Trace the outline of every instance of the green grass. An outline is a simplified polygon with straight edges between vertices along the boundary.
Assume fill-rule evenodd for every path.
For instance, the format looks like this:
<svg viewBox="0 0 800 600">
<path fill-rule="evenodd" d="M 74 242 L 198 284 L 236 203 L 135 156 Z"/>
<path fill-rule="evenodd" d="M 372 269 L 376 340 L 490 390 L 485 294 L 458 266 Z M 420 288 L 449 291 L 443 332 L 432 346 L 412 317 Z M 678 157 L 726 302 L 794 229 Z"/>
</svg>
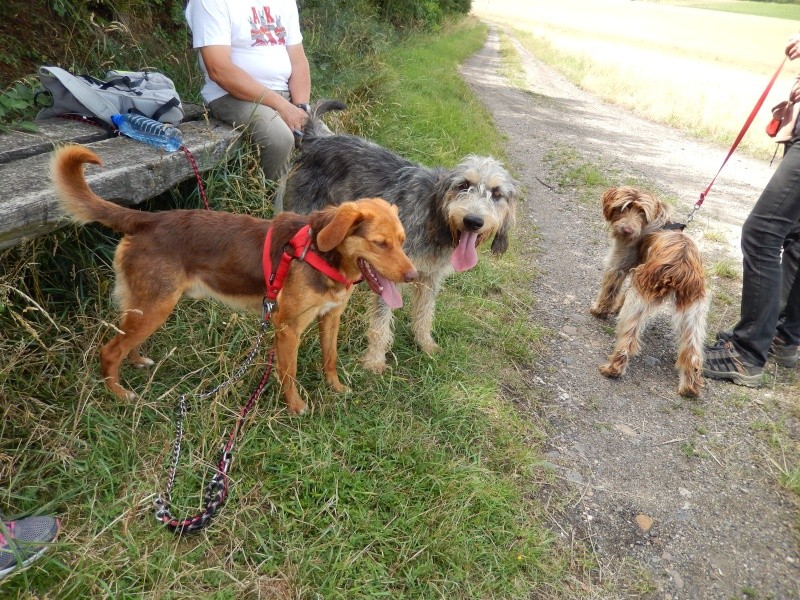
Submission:
<svg viewBox="0 0 800 600">
<path fill-rule="evenodd" d="M 98 349 L 114 331 L 111 258 L 117 238 L 99 227 L 71 227 L 3 252 L 0 282 L 0 386 L 4 399 L 0 440 L 0 508 L 9 515 L 52 513 L 62 517 L 65 531 L 42 560 L 0 583 L 2 597 L 99 598 L 521 598 L 539 592 L 565 596 L 569 559 L 556 543 L 531 495 L 541 477 L 536 441 L 544 436 L 535 424 L 518 417 L 511 399 L 525 389 L 515 366 L 536 357 L 542 334 L 527 323 L 529 268 L 514 250 L 498 260 L 485 253 L 475 270 L 450 278 L 439 297 L 434 331 L 442 351 L 430 358 L 413 345 L 407 309 L 397 312 L 395 345 L 387 374 L 378 377 L 364 371 L 358 361 L 364 350 L 368 293 L 359 289 L 346 312 L 339 343 L 342 379 L 354 392 L 336 395 L 324 387 L 315 328 L 310 328 L 301 344 L 298 377 L 312 412 L 300 418 L 289 417 L 272 381 L 246 424 L 235 451 L 230 499 L 209 528 L 197 535 L 176 539 L 153 520 L 152 501 L 165 485 L 173 427 L 173 408 L 180 392 L 197 393 L 230 376 L 249 349 L 258 328 L 257 317 L 230 311 L 211 302 L 185 301 L 143 349 L 157 364 L 147 372 L 124 366 L 123 382 L 142 396 L 137 402 L 121 402 L 108 394 L 99 376 Z M 385 57 L 386 72 L 370 76 L 379 104 L 354 109 L 373 116 L 367 123 L 370 135 L 422 162 L 448 164 L 471 151 L 502 156 L 502 143 L 484 109 L 457 76 L 456 65 L 480 47 L 486 30 L 468 20 L 435 38 L 416 38 Z M 263 367 L 264 350 L 256 368 L 231 390 L 206 401 L 192 401 L 172 509 L 176 515 L 195 514 L 208 468 Z M 269 216 L 269 187 L 258 174 L 254 158 L 245 154 L 206 179 L 213 208 Z M 201 205 L 188 184 L 149 208 Z"/>
<path fill-rule="evenodd" d="M 778 18 L 799 21 L 800 17 L 800 5 L 793 3 L 761 2 L 741 0 L 726 0 L 713 2 L 697 2 L 693 0 L 667 0 L 666 3 L 693 8 L 750 15 L 764 17 Z"/>
</svg>

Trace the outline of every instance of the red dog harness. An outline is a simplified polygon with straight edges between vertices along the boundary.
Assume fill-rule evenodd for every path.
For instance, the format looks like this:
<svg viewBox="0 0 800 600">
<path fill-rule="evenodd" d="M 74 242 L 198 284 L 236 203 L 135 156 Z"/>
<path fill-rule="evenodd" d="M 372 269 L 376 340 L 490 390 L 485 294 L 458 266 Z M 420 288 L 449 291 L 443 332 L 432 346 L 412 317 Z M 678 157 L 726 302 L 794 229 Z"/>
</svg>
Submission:
<svg viewBox="0 0 800 600">
<path fill-rule="evenodd" d="M 263 268 L 266 285 L 265 308 L 265 317 L 272 313 L 279 292 L 282 288 L 292 260 L 296 258 L 304 261 L 328 277 L 344 285 L 347 289 L 361 279 L 352 281 L 331 265 L 311 248 L 313 243 L 311 226 L 307 225 L 299 230 L 289 241 L 282 254 L 277 268 L 273 269 L 271 261 L 272 227 L 268 230 L 265 240 L 263 251 Z M 291 254 L 288 248 L 291 247 Z"/>
</svg>

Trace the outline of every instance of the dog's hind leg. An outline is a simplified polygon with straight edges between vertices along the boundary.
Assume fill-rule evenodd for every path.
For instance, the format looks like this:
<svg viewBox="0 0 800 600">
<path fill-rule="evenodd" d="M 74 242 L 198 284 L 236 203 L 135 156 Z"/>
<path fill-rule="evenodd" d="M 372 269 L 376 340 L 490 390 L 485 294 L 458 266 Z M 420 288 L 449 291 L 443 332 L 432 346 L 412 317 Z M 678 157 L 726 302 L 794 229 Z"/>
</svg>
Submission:
<svg viewBox="0 0 800 600">
<path fill-rule="evenodd" d="M 101 361 L 101 368 L 105 382 L 110 391 L 120 398 L 131 400 L 137 397 L 135 393 L 124 388 L 119 381 L 119 370 L 122 360 L 131 354 L 132 360 L 149 361 L 139 354 L 137 347 L 164 323 L 172 312 L 181 295 L 177 290 L 172 296 L 161 298 L 156 301 L 137 302 L 135 298 L 125 303 L 129 306 L 142 308 L 129 308 L 124 310 L 119 329 L 124 333 L 119 333 L 101 349 L 100 357 Z"/>
<path fill-rule="evenodd" d="M 678 357 L 675 365 L 679 375 L 678 393 L 683 396 L 690 397 L 699 397 L 702 385 L 703 347 L 706 331 L 706 320 L 708 304 L 704 297 L 680 310 L 676 310 L 673 321 L 675 333 L 678 341 Z"/>
<path fill-rule="evenodd" d="M 416 342 L 425 353 L 434 354 L 439 348 L 432 336 L 432 331 L 435 308 L 435 302 L 441 283 L 439 278 L 424 277 L 413 285 L 412 306 L 412 328 Z"/>
<path fill-rule="evenodd" d="M 369 330 L 367 335 L 368 341 L 368 348 L 362 361 L 365 368 L 370 371 L 380 374 L 386 369 L 386 355 L 393 343 L 392 319 L 392 310 L 377 296 L 372 304 Z"/>
<path fill-rule="evenodd" d="M 607 363 L 599 367 L 600 371 L 604 376 L 615 378 L 624 375 L 630 357 L 637 355 L 640 349 L 640 339 L 647 322 L 657 307 L 644 299 L 636 287 L 632 286 L 627 292 L 618 319 L 616 331 L 616 343 L 613 351 L 609 357 Z"/>
</svg>

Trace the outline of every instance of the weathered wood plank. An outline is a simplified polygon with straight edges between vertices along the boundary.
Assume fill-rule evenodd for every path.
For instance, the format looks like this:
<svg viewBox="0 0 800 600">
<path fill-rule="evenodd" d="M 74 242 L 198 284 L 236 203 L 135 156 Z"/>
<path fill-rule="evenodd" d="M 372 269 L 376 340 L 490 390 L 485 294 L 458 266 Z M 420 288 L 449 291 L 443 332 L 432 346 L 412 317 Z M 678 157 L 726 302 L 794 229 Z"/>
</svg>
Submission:
<svg viewBox="0 0 800 600">
<path fill-rule="evenodd" d="M 102 167 L 89 167 L 86 172 L 89 185 L 101 197 L 126 205 L 138 204 L 163 192 L 184 180 L 194 177 L 194 172 L 185 154 L 181 151 L 166 153 L 141 143 L 122 137 L 114 137 L 87 143 L 105 163 Z M 0 179 L 5 185 L 4 193 L 0 199 L 0 248 L 12 246 L 32 237 L 52 231 L 64 223 L 58 212 L 56 198 L 49 179 L 49 163 L 55 142 L 50 142 L 45 152 L 0 165 Z M 201 173 L 225 160 L 240 142 L 240 132 L 216 121 L 204 119 L 180 124 L 185 147 L 190 149 Z"/>
</svg>

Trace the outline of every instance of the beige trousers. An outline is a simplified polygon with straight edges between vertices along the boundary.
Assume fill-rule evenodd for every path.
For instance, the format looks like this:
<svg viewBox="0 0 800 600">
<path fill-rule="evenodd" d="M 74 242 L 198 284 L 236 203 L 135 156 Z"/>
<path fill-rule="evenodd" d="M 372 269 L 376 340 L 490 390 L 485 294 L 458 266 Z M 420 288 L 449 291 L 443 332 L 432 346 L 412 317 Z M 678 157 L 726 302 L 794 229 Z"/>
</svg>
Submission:
<svg viewBox="0 0 800 600">
<path fill-rule="evenodd" d="M 266 178 L 276 182 L 286 170 L 295 144 L 293 133 L 280 117 L 277 112 L 267 106 L 237 99 L 228 94 L 209 103 L 211 114 L 217 119 L 235 126 L 244 125 L 250 134 L 252 140 L 259 149 L 261 166 Z M 283 97 L 289 98 L 288 92 L 282 92 Z"/>
</svg>

